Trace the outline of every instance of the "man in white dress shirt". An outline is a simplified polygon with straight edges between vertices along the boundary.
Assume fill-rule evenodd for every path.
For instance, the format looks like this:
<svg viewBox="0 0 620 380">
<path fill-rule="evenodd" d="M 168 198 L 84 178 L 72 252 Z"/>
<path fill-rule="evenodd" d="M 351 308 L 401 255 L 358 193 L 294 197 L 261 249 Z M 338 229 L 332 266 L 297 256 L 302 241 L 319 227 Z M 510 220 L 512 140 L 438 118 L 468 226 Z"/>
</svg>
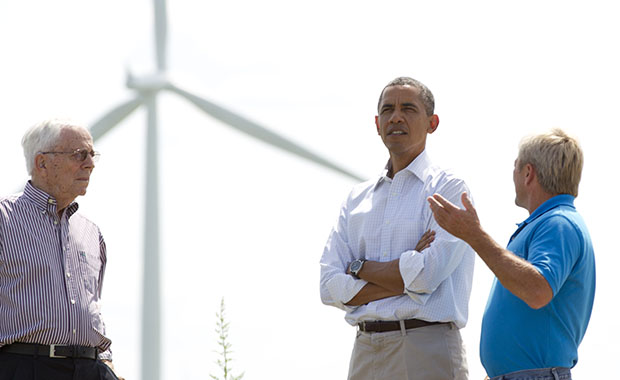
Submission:
<svg viewBox="0 0 620 380">
<path fill-rule="evenodd" d="M 437 129 L 440 120 L 434 113 L 434 97 L 427 87 L 412 78 L 400 77 L 390 82 L 382 91 L 375 120 L 377 131 L 391 156 L 381 176 L 355 186 L 341 207 L 339 218 L 330 235 L 321 259 L 320 294 L 323 303 L 343 309 L 348 323 L 358 328 L 347 377 L 352 380 L 403 379 L 430 380 L 467 379 L 467 363 L 459 329 L 466 325 L 475 256 L 470 246 L 438 227 L 426 202 L 427 197 L 437 192 L 455 204 L 461 204 L 461 193 L 470 191 L 462 179 L 432 163 L 425 149 L 427 137 Z"/>
</svg>

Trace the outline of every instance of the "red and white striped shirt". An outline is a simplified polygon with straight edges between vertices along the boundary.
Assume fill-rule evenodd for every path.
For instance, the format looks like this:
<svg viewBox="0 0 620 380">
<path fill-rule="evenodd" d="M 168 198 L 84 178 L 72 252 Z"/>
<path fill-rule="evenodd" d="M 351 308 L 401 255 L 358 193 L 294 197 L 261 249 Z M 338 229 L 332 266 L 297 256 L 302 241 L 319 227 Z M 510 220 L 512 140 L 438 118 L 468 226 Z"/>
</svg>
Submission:
<svg viewBox="0 0 620 380">
<path fill-rule="evenodd" d="M 101 289 L 106 263 L 106 246 L 98 227 L 94 223 L 77 213 L 78 204 L 74 202 L 66 208 L 59 220 L 55 199 L 28 182 L 22 194 L 0 198 L 0 346 L 17 342 L 28 343 L 77 345 L 97 347 L 101 350 L 100 359 L 111 360 L 110 341 L 105 335 L 105 329 L 100 310 Z"/>
</svg>

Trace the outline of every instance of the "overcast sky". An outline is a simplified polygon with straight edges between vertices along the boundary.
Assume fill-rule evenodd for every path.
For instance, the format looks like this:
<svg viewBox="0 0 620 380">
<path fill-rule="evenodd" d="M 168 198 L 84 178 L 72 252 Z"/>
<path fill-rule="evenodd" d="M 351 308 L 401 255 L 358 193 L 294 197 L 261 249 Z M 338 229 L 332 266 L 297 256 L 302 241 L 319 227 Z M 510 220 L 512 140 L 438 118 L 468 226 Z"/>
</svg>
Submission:
<svg viewBox="0 0 620 380">
<path fill-rule="evenodd" d="M 441 124 L 426 146 L 433 160 L 462 174 L 472 190 L 483 225 L 503 245 L 528 212 L 515 206 L 511 171 L 521 136 L 559 126 L 580 138 L 585 154 L 585 166 L 577 206 L 586 219 L 596 248 L 598 284 L 594 312 L 573 373 L 575 378 L 602 378 L 610 372 L 618 352 L 616 323 L 618 246 L 612 240 L 617 232 L 619 207 L 614 198 L 620 179 L 608 171 L 617 169 L 619 61 L 617 42 L 620 29 L 612 2 L 540 1 L 501 2 L 493 1 L 311 1 L 256 1 L 206 2 L 179 0 L 169 3 L 169 75 L 175 83 L 262 124 L 368 178 L 378 175 L 388 156 L 373 126 L 377 99 L 385 83 L 402 74 L 422 80 L 434 93 Z M 353 181 L 257 142 L 200 113 L 194 106 L 169 93 L 159 97 L 163 332 L 162 379 L 206 379 L 208 373 L 219 375 L 216 364 L 215 316 L 221 297 L 226 297 L 235 372 L 246 371 L 245 379 L 344 379 L 356 331 L 343 320 L 344 312 L 321 305 L 318 289 L 320 257 L 329 232 Z M 2 167 L 0 194 L 20 190 L 27 178 L 19 142 L 29 125 L 51 116 L 65 115 L 90 123 L 133 94 L 125 86 L 126 72 L 146 76 L 154 71 L 152 1 L 0 0 L 0 160 Z M 128 379 L 139 379 L 140 321 L 144 208 L 145 114 L 139 110 L 95 144 L 102 153 L 86 197 L 79 198 L 80 211 L 100 225 L 108 246 L 108 267 L 104 289 L 104 311 L 118 371 Z M 478 356 L 479 328 L 492 276 L 481 261 L 477 262 L 468 326 L 463 330 L 472 380 L 485 377 Z"/>
</svg>

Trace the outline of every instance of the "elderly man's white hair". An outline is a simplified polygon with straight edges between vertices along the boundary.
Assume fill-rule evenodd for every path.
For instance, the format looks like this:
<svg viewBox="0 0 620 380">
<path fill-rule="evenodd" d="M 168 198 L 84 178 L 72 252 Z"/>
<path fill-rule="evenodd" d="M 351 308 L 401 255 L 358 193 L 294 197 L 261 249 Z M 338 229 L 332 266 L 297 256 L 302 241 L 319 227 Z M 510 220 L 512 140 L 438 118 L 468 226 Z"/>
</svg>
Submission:
<svg viewBox="0 0 620 380">
<path fill-rule="evenodd" d="M 54 148 L 58 143 L 62 130 L 67 129 L 87 129 L 82 123 L 66 118 L 51 118 L 36 124 L 27 130 L 22 139 L 22 145 L 26 162 L 26 166 L 28 174 L 32 175 L 35 157 L 39 152 L 48 151 Z"/>
</svg>

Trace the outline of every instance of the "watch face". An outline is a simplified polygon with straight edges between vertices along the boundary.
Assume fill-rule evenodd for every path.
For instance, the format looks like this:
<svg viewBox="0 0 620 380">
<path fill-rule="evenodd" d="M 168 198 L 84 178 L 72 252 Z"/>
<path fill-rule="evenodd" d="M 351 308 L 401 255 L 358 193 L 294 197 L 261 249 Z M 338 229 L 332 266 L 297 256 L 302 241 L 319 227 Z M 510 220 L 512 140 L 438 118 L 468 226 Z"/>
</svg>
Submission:
<svg viewBox="0 0 620 380">
<path fill-rule="evenodd" d="M 356 260 L 351 263 L 351 268 L 350 268 L 352 273 L 356 273 L 360 269 L 362 265 L 361 261 L 357 260 Z"/>
</svg>

